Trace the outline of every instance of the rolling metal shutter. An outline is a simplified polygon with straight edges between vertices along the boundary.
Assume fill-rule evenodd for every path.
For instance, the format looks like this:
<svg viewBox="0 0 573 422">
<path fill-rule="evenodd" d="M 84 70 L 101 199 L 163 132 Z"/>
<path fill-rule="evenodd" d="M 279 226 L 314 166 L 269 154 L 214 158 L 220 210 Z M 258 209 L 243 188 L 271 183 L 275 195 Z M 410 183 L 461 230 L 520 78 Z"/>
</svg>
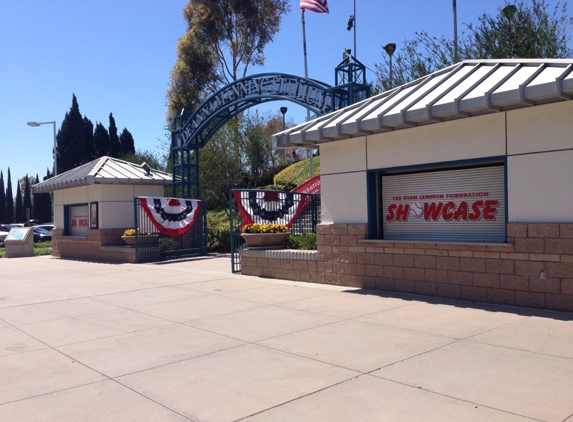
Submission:
<svg viewBox="0 0 573 422">
<path fill-rule="evenodd" d="M 438 171 L 410 174 L 382 176 L 383 226 L 383 239 L 394 240 L 466 241 L 473 242 L 506 242 L 506 215 L 504 165 L 486 167 Z"/>
</svg>

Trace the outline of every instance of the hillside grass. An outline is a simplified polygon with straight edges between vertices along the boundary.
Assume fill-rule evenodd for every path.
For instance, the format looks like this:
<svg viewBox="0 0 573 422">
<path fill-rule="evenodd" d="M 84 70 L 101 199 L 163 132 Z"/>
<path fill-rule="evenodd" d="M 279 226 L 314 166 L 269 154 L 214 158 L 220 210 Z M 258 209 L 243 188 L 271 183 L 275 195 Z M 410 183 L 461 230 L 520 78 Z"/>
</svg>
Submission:
<svg viewBox="0 0 573 422">
<path fill-rule="evenodd" d="M 310 160 L 307 158 L 296 162 L 275 175 L 273 182 L 274 182 L 273 188 L 281 190 L 291 190 L 310 178 Z M 320 174 L 320 156 L 313 157 L 314 175 Z"/>
</svg>

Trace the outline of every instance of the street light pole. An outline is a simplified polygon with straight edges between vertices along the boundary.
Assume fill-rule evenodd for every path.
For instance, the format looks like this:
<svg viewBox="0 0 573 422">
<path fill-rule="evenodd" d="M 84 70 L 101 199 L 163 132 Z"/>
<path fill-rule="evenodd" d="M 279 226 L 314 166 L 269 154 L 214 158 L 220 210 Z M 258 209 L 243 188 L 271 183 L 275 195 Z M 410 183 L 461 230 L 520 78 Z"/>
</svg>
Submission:
<svg viewBox="0 0 573 422">
<path fill-rule="evenodd" d="M 501 13 L 505 16 L 508 21 L 509 25 L 510 39 L 512 59 L 516 56 L 515 42 L 515 38 L 513 28 L 513 19 L 517 9 L 516 5 L 512 4 L 507 4 L 501 9 Z"/>
<path fill-rule="evenodd" d="M 457 11 L 456 0 L 452 0 L 453 16 L 453 32 L 454 54 L 454 63 L 458 63 L 458 44 L 457 23 Z"/>
<path fill-rule="evenodd" d="M 286 106 L 282 106 L 284 107 L 280 107 L 280 111 L 282 114 L 282 132 L 283 130 L 283 133 L 286 128 L 285 119 L 285 115 L 288 109 Z M 287 152 L 285 148 L 285 153 Z"/>
<path fill-rule="evenodd" d="M 53 126 L 53 147 L 54 169 L 54 176 L 57 175 L 57 152 L 56 131 L 56 123 L 55 121 L 51 121 L 49 122 L 27 122 L 27 126 L 28 125 L 32 127 L 38 127 L 45 124 L 52 124 Z"/>
<path fill-rule="evenodd" d="M 390 87 L 393 88 L 393 78 L 392 61 L 392 57 L 396 49 L 396 44 L 394 43 L 387 43 L 387 44 L 383 46 L 383 48 L 387 53 L 389 56 L 389 71 Z"/>
</svg>

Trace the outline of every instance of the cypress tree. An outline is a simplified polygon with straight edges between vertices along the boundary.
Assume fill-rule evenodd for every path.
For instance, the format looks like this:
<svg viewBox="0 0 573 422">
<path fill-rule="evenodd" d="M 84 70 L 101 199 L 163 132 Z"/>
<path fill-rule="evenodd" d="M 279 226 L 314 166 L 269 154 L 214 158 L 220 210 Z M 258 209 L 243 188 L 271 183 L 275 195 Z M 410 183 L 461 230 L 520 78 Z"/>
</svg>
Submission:
<svg viewBox="0 0 573 422">
<path fill-rule="evenodd" d="M 100 123 L 96 123 L 94 134 L 94 143 L 96 148 L 97 154 L 100 157 L 104 156 L 111 155 L 110 146 L 110 141 L 108 133 L 104 126 Z"/>
<path fill-rule="evenodd" d="M 15 204 L 15 222 L 18 223 L 23 223 L 26 221 L 25 214 L 23 208 L 22 198 L 22 194 L 20 186 L 20 183 L 17 183 L 16 191 Z"/>
<path fill-rule="evenodd" d="M 118 136 L 118 132 L 114 117 L 111 112 L 109 115 L 109 130 L 110 152 L 112 157 L 119 158 L 122 154 L 121 146 L 120 141 Z"/>
<path fill-rule="evenodd" d="M 40 216 L 35 217 L 42 222 L 53 222 L 52 213 L 52 195 L 49 193 L 41 193 L 41 207 Z M 47 168 L 47 174 L 43 180 L 47 180 L 54 176 Z"/>
<path fill-rule="evenodd" d="M 32 203 L 32 199 L 30 185 L 30 181 L 28 176 L 26 173 L 24 189 L 23 202 L 24 217 L 28 217 L 27 216 L 26 210 L 30 210 L 28 211 L 30 218 L 29 216 L 30 219 L 34 218 L 33 214 Z"/>
<path fill-rule="evenodd" d="M 94 138 L 94 126 L 90 119 L 89 120 L 85 115 L 83 119 L 84 130 L 84 134 L 86 149 L 86 161 L 90 161 L 97 158 L 97 152 L 95 147 Z"/>
<path fill-rule="evenodd" d="M 33 213 L 32 211 L 33 218 L 39 220 L 40 222 L 45 221 L 40 218 L 41 216 L 41 203 L 42 199 L 40 196 L 41 194 L 34 193 L 33 195 L 32 193 L 33 209 Z M 37 184 L 41 181 L 40 180 L 37 173 L 35 179 Z"/>
<path fill-rule="evenodd" d="M 6 217 L 6 198 L 4 180 L 2 171 L 0 171 L 0 223 L 2 223 L 7 222 Z"/>
<path fill-rule="evenodd" d="M 89 161 L 87 158 L 83 119 L 80 113 L 79 106 L 75 94 L 73 94 L 71 109 L 66 114 L 57 135 L 57 162 L 58 166 L 57 173 L 60 174 Z"/>
<path fill-rule="evenodd" d="M 7 178 L 6 199 L 6 223 L 14 223 L 14 199 L 12 191 L 11 181 L 11 177 L 10 168 L 8 168 Z"/>
<path fill-rule="evenodd" d="M 121 145 L 122 155 L 131 155 L 135 154 L 135 150 L 134 141 L 132 134 L 126 129 L 128 128 L 124 128 L 119 137 L 119 140 Z"/>
</svg>

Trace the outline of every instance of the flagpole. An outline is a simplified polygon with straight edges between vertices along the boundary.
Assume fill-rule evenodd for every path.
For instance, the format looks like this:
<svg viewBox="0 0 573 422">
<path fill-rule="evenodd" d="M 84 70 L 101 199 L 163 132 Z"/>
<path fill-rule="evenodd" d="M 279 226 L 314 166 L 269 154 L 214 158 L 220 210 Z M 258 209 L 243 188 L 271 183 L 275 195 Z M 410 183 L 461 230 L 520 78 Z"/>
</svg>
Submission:
<svg viewBox="0 0 573 422">
<path fill-rule="evenodd" d="M 305 78 L 308 78 L 308 74 L 307 55 L 306 39 L 305 22 L 304 13 L 305 9 L 301 9 L 301 19 L 303 35 L 303 44 L 304 64 Z"/>
<path fill-rule="evenodd" d="M 303 35 L 303 44 L 304 64 L 305 78 L 308 78 L 307 51 L 306 42 L 305 20 L 304 15 L 305 9 L 301 8 L 301 19 Z M 313 154 L 313 150 L 311 149 L 310 159 L 309 163 L 310 169 L 310 177 L 314 177 Z M 307 107 L 307 122 L 310 121 L 310 111 Z"/>
<path fill-rule="evenodd" d="M 356 62 L 357 53 L 356 48 L 357 48 L 356 43 L 356 29 L 357 25 L 356 6 L 356 0 L 354 0 L 354 11 L 353 9 L 354 17 L 354 29 L 354 49 L 353 54 L 355 59 L 354 62 Z"/>
</svg>

